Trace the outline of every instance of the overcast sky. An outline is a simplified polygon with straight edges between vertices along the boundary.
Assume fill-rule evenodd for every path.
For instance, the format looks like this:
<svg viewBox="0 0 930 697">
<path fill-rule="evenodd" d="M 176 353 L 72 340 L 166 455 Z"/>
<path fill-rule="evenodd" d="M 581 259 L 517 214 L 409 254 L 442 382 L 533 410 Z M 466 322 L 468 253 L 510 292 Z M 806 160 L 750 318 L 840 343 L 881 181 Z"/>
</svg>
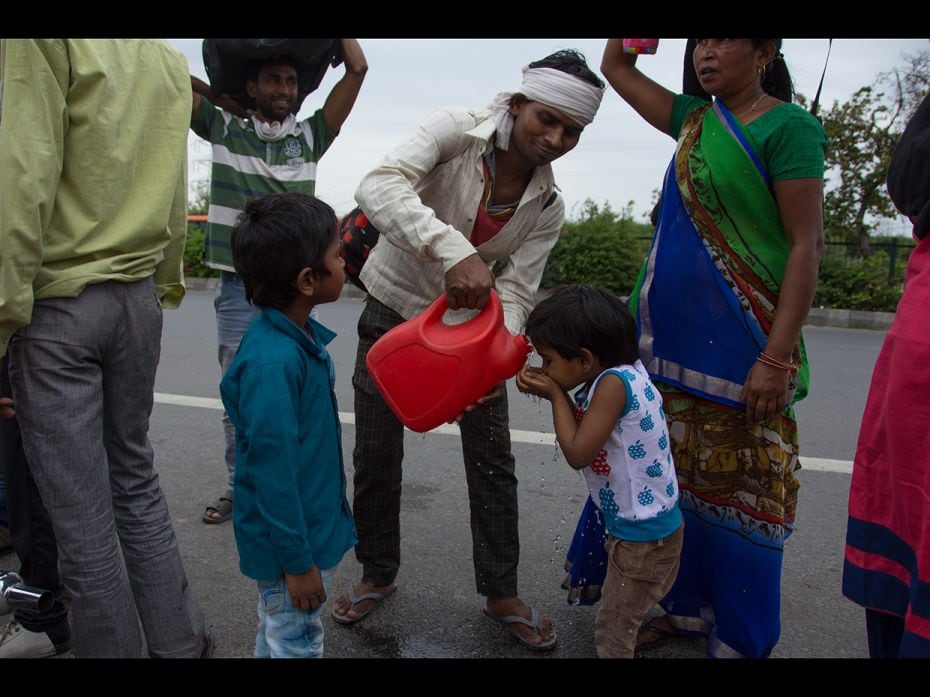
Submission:
<svg viewBox="0 0 930 697">
<path fill-rule="evenodd" d="M 443 106 L 483 107 L 499 92 L 519 89 L 522 66 L 562 48 L 575 48 L 585 54 L 592 69 L 598 73 L 605 39 L 362 39 L 361 43 L 370 67 L 356 105 L 338 137 L 319 164 L 316 193 L 342 215 L 354 206 L 354 192 L 360 179 L 431 110 Z M 569 218 L 585 198 L 608 203 L 617 211 L 632 199 L 638 220 L 649 209 L 653 190 L 658 188 L 674 147 L 672 139 L 651 128 L 609 88 L 595 121 L 585 129 L 577 148 L 553 163 L 556 179 L 564 197 Z M 930 48 L 927 39 L 834 39 L 820 104 L 829 107 L 835 99 L 842 101 L 881 72 L 902 64 L 902 55 Z M 827 55 L 828 39 L 785 39 L 783 51 L 797 91 L 813 99 Z M 645 73 L 670 89 L 680 90 L 684 39 L 662 39 L 656 55 L 641 57 L 638 64 Z M 209 179 L 210 148 L 204 141 L 190 134 L 191 179 Z M 320 106 L 333 85 L 344 72 L 342 66 L 329 69 L 320 87 L 306 98 L 298 117 L 305 117 Z M 207 81 L 202 59 L 202 39 L 170 39 L 187 56 L 192 74 Z"/>
</svg>

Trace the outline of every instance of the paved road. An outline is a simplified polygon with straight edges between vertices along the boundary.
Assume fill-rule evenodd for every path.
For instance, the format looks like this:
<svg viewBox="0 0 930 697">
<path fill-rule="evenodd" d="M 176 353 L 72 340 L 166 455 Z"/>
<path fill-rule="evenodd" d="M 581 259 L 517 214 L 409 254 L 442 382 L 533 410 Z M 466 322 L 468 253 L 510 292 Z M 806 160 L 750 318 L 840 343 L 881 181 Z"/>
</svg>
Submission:
<svg viewBox="0 0 930 697">
<path fill-rule="evenodd" d="M 810 328 L 806 333 L 814 378 L 811 397 L 798 408 L 802 451 L 812 464 L 801 473 L 802 489 L 796 532 L 787 544 L 783 584 L 783 633 L 775 657 L 865 657 L 867 653 L 861 610 L 840 595 L 849 469 L 873 363 L 884 335 L 880 332 Z M 407 434 L 402 516 L 402 563 L 396 594 L 363 623 L 349 629 L 327 621 L 326 654 L 331 657 L 524 657 L 530 655 L 480 613 L 481 603 L 474 590 L 466 494 L 459 441 L 453 433 Z M 190 580 L 212 624 L 221 657 L 249 657 L 254 641 L 255 586 L 239 573 L 231 525 L 207 526 L 200 519 L 204 504 L 223 490 L 222 433 L 216 401 L 218 374 L 211 292 L 190 292 L 180 311 L 167 312 L 151 433 L 162 483 L 167 495 Z M 557 651 L 534 659 L 594 657 L 593 620 L 596 609 L 568 606 L 560 587 L 564 554 L 587 492 L 582 476 L 567 466 L 549 436 L 540 440 L 536 432 L 552 430 L 547 409 L 511 389 L 512 428 L 521 432 L 515 442 L 521 501 L 521 595 L 555 619 L 560 639 Z M 354 327 L 363 302 L 346 298 L 322 308 L 323 321 L 340 334 L 330 347 L 337 368 L 337 396 L 344 416 L 343 444 L 349 454 L 353 443 L 351 372 L 355 351 Z M 704 654 L 702 642 L 695 640 L 653 652 L 654 657 L 698 657 Z M 358 578 L 361 569 L 350 552 L 334 577 L 334 591 Z M 14 556 L 0 557 L 0 568 L 15 568 Z M 351 461 L 345 465 L 351 483 Z"/>
</svg>

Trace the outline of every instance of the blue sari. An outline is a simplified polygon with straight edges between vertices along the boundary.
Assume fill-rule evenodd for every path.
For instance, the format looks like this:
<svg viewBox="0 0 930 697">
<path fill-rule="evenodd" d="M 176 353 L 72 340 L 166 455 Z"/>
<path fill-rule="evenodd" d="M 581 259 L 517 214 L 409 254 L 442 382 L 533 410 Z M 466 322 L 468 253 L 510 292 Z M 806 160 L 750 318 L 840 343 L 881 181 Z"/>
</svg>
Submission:
<svg viewBox="0 0 930 697">
<path fill-rule="evenodd" d="M 780 636 L 780 582 L 784 540 L 791 533 L 797 500 L 797 431 L 791 406 L 762 424 L 747 424 L 740 393 L 748 372 L 768 340 L 789 250 L 768 173 L 746 128 L 719 102 L 694 109 L 684 121 L 675 155 L 665 177 L 659 220 L 650 252 L 630 302 L 638 322 L 640 356 L 663 397 L 680 489 L 680 505 L 686 522 L 679 578 L 662 603 L 670 622 L 684 633 L 706 635 L 710 657 L 766 657 Z M 793 360 L 801 365 L 792 402 L 807 392 L 808 368 L 802 339 L 795 348 Z"/>
</svg>

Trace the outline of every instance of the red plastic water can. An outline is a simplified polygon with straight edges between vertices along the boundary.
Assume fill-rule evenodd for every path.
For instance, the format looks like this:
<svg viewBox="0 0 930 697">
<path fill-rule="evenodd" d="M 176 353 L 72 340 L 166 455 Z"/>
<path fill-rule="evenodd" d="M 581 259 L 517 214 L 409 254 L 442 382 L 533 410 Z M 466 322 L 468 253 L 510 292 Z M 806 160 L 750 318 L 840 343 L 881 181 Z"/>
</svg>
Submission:
<svg viewBox="0 0 930 697">
<path fill-rule="evenodd" d="M 453 419 L 469 406 L 485 395 L 497 384 L 515 375 L 524 364 L 531 347 L 524 335 L 513 336 L 504 326 L 501 301 L 492 290 L 488 305 L 470 320 L 457 325 L 443 323 L 443 316 L 447 309 L 445 294 L 441 296 L 419 315 L 399 325 L 383 335 L 369 350 L 366 360 L 369 373 L 380 392 L 399 420 L 408 428 L 417 432 L 426 432 Z"/>
</svg>

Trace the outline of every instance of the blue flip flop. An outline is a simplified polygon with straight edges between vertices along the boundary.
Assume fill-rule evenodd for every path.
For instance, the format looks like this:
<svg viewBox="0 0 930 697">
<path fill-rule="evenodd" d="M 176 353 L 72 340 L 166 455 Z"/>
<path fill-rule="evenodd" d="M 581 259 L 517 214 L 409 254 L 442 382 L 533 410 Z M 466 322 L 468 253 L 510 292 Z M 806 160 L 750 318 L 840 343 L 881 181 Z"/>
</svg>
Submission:
<svg viewBox="0 0 930 697">
<path fill-rule="evenodd" d="M 348 618 L 348 616 L 337 614 L 335 603 L 333 606 L 331 613 L 333 620 L 339 624 L 350 625 L 361 621 L 385 599 L 392 594 L 393 594 L 397 587 L 396 585 L 386 592 L 382 593 L 376 592 L 372 592 L 356 595 L 354 585 L 353 584 L 348 587 L 346 592 L 350 602 L 349 611 L 353 610 L 358 603 L 367 600 L 373 600 L 377 602 L 369 607 L 369 609 L 355 619 Z"/>
<path fill-rule="evenodd" d="M 545 652 L 554 649 L 557 642 L 557 638 L 554 632 L 550 639 L 537 643 L 533 643 L 524 638 L 512 625 L 517 624 L 522 624 L 532 629 L 537 634 L 541 636 L 539 630 L 540 612 L 535 608 L 531 607 L 531 620 L 518 615 L 502 616 L 496 616 L 488 612 L 486 608 L 484 610 L 485 615 L 496 622 L 506 627 L 513 637 L 514 637 L 533 651 Z"/>
</svg>

